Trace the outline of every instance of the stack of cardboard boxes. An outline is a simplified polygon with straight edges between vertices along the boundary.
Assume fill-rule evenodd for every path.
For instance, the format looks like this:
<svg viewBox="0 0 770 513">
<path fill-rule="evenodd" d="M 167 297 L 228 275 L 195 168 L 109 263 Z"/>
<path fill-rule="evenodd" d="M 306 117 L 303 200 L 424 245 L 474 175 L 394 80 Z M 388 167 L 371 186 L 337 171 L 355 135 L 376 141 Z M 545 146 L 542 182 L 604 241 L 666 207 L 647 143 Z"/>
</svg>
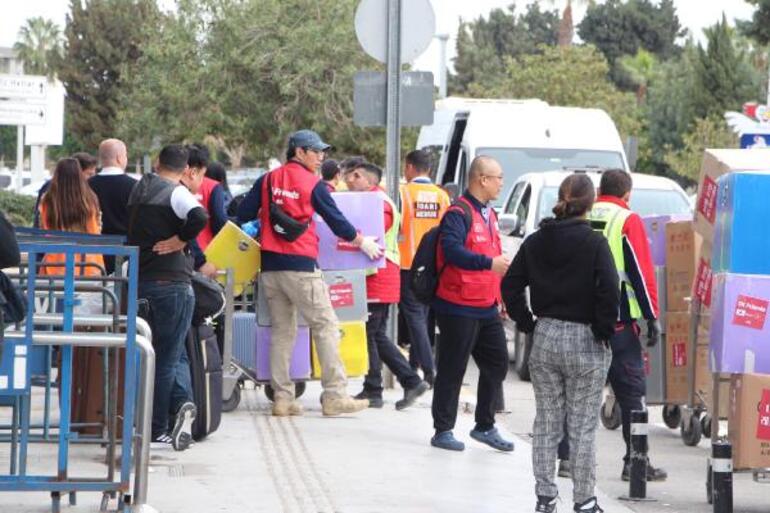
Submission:
<svg viewBox="0 0 770 513">
<path fill-rule="evenodd" d="M 703 239 L 693 292 L 703 305 L 712 309 L 707 357 L 711 373 L 732 373 L 729 390 L 720 391 L 720 405 L 728 408 L 729 436 L 733 446 L 733 462 L 736 469 L 770 467 L 770 346 L 767 342 L 770 331 L 766 318 L 770 297 L 770 225 L 767 221 L 767 199 L 770 194 L 770 174 L 756 172 L 770 169 L 770 150 L 707 150 L 704 157 L 695 216 L 695 229 Z"/>
</svg>

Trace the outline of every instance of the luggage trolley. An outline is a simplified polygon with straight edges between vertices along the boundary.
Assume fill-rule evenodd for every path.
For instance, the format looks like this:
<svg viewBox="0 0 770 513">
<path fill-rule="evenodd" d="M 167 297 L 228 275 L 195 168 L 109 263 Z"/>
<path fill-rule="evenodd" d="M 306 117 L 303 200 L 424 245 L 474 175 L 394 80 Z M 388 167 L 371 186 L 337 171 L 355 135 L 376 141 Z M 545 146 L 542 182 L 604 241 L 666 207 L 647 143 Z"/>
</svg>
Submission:
<svg viewBox="0 0 770 513">
<path fill-rule="evenodd" d="M 19 230 L 20 250 L 28 255 L 28 273 L 20 281 L 25 290 L 28 314 L 23 326 L 4 330 L 0 368 L 0 402 L 13 410 L 9 439 L 11 447 L 8 473 L 0 476 L 0 491 L 43 491 L 51 493 L 52 511 L 59 512 L 62 494 L 68 495 L 70 504 L 75 504 L 77 491 L 102 492 L 102 510 L 106 510 L 110 498 L 120 495 L 119 511 L 151 511 L 147 504 L 147 466 L 149 458 L 149 433 L 152 409 L 152 390 L 154 383 L 154 354 L 149 338 L 149 331 L 136 320 L 138 259 L 138 249 L 99 243 L 98 236 L 40 237 Z M 124 373 L 134 378 L 126 380 L 123 390 L 125 399 L 122 430 L 108 429 L 107 454 L 113 454 L 116 446 L 121 445 L 118 477 L 114 473 L 115 460 L 110 461 L 106 477 L 70 477 L 70 443 L 77 439 L 70 422 L 72 381 L 72 360 L 74 347 L 126 348 Z M 75 330 L 76 326 L 96 324 L 107 327 L 112 325 L 112 316 L 97 316 L 93 319 L 86 319 L 75 312 L 78 301 L 76 291 L 88 280 L 74 275 L 79 256 L 85 254 L 110 255 L 126 259 L 128 263 L 128 272 L 123 282 L 126 288 L 125 315 L 121 320 L 123 333 L 90 333 Z M 60 380 L 60 420 L 58 425 L 49 424 L 46 429 L 57 432 L 53 440 L 59 445 L 53 474 L 43 474 L 39 468 L 31 469 L 29 455 L 30 443 L 46 440 L 30 436 L 33 430 L 31 405 L 32 393 L 30 374 L 35 359 L 42 354 L 38 349 L 59 346 L 61 351 Z M 35 301 L 40 285 L 48 281 L 38 279 L 39 256 L 47 253 L 64 254 L 64 273 L 60 278 L 62 294 L 62 314 L 35 315 Z M 130 494 L 132 452 L 136 442 L 134 494 Z M 40 329 L 44 324 L 61 326 L 60 332 Z"/>
</svg>

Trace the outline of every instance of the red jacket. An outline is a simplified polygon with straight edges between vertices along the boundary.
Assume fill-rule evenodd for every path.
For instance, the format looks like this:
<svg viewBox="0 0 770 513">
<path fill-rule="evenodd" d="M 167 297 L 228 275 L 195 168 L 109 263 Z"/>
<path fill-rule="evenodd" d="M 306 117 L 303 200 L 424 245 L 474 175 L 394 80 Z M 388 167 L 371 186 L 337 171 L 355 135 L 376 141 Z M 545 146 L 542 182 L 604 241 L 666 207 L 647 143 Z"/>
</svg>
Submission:
<svg viewBox="0 0 770 513">
<path fill-rule="evenodd" d="M 439 298 L 454 304 L 482 308 L 489 307 L 500 301 L 500 286 L 502 277 L 490 270 L 468 270 L 446 263 L 443 251 L 439 243 L 437 259 L 437 269 L 443 269 L 436 294 Z M 460 197 L 458 201 L 464 201 L 468 204 L 472 213 L 472 222 L 465 241 L 465 248 L 472 252 L 485 255 L 492 258 L 502 255 L 501 243 L 497 226 L 497 218 L 494 210 L 490 209 L 490 221 L 488 225 L 481 214 L 464 198 Z M 447 211 L 461 208 L 457 206 L 453 206 Z"/>
<path fill-rule="evenodd" d="M 659 314 L 657 282 L 655 276 L 655 271 L 645 227 L 641 217 L 635 213 L 631 213 L 625 222 L 622 231 L 624 252 L 625 270 L 645 319 L 657 319 Z M 595 202 L 608 202 L 630 210 L 628 204 L 621 199 L 613 196 L 600 195 Z M 627 297 L 622 294 L 620 309 L 620 320 L 625 321 L 630 320 Z"/>
<path fill-rule="evenodd" d="M 313 217 L 314 210 L 311 203 L 312 192 L 320 178 L 305 167 L 298 163 L 290 161 L 284 165 L 270 172 L 265 179 L 262 189 L 261 208 L 259 213 L 262 229 L 261 241 L 262 249 L 275 253 L 304 256 L 316 259 L 318 255 L 318 237 L 316 233 L 316 227 Z M 277 235 L 272 228 L 269 217 L 268 185 L 272 188 L 273 203 L 281 206 L 285 213 L 301 223 L 309 222 L 308 228 L 297 240 L 290 242 Z"/>
<path fill-rule="evenodd" d="M 212 191 L 220 183 L 208 177 L 204 177 L 196 197 L 203 208 L 209 213 L 209 217 L 205 227 L 197 236 L 197 241 L 201 251 L 205 251 L 205 250 L 212 240 L 214 236 L 211 224 L 212 222 L 212 217 L 209 211 L 209 203 Z"/>
<path fill-rule="evenodd" d="M 400 263 L 395 263 L 386 259 L 386 267 L 377 269 L 376 274 L 367 276 L 367 298 L 369 302 L 382 303 L 398 303 L 400 300 Z M 393 223 L 393 208 L 389 202 L 384 201 L 384 219 L 385 233 L 389 230 Z M 370 191 L 381 191 L 380 187 L 374 187 Z"/>
</svg>

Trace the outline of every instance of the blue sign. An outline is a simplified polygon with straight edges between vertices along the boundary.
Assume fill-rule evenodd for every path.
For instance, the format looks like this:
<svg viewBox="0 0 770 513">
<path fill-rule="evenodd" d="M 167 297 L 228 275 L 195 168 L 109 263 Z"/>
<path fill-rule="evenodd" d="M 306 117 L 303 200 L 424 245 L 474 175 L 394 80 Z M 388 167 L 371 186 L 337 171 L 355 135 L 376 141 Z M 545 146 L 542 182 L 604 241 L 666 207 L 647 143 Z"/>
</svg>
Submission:
<svg viewBox="0 0 770 513">
<path fill-rule="evenodd" d="M 745 149 L 770 148 L 770 134 L 752 134 L 748 133 L 742 135 L 740 139 L 740 148 Z"/>
</svg>

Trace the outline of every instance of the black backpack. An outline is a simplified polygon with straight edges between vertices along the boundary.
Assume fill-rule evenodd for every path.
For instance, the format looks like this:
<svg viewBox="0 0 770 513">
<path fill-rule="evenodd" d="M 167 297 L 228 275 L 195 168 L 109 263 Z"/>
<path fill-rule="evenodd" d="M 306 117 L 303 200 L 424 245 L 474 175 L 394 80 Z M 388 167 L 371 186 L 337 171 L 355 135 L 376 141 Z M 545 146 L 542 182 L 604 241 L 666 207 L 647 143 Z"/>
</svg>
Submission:
<svg viewBox="0 0 770 513">
<path fill-rule="evenodd" d="M 440 277 L 446 265 L 439 269 L 437 267 L 437 252 L 440 235 L 441 225 L 439 224 L 425 233 L 417 248 L 409 274 L 409 285 L 417 300 L 429 305 L 435 297 Z M 465 217 L 466 224 L 470 227 L 472 220 L 471 208 L 465 201 L 455 201 L 450 208 L 457 206 L 461 208 Z"/>
</svg>

